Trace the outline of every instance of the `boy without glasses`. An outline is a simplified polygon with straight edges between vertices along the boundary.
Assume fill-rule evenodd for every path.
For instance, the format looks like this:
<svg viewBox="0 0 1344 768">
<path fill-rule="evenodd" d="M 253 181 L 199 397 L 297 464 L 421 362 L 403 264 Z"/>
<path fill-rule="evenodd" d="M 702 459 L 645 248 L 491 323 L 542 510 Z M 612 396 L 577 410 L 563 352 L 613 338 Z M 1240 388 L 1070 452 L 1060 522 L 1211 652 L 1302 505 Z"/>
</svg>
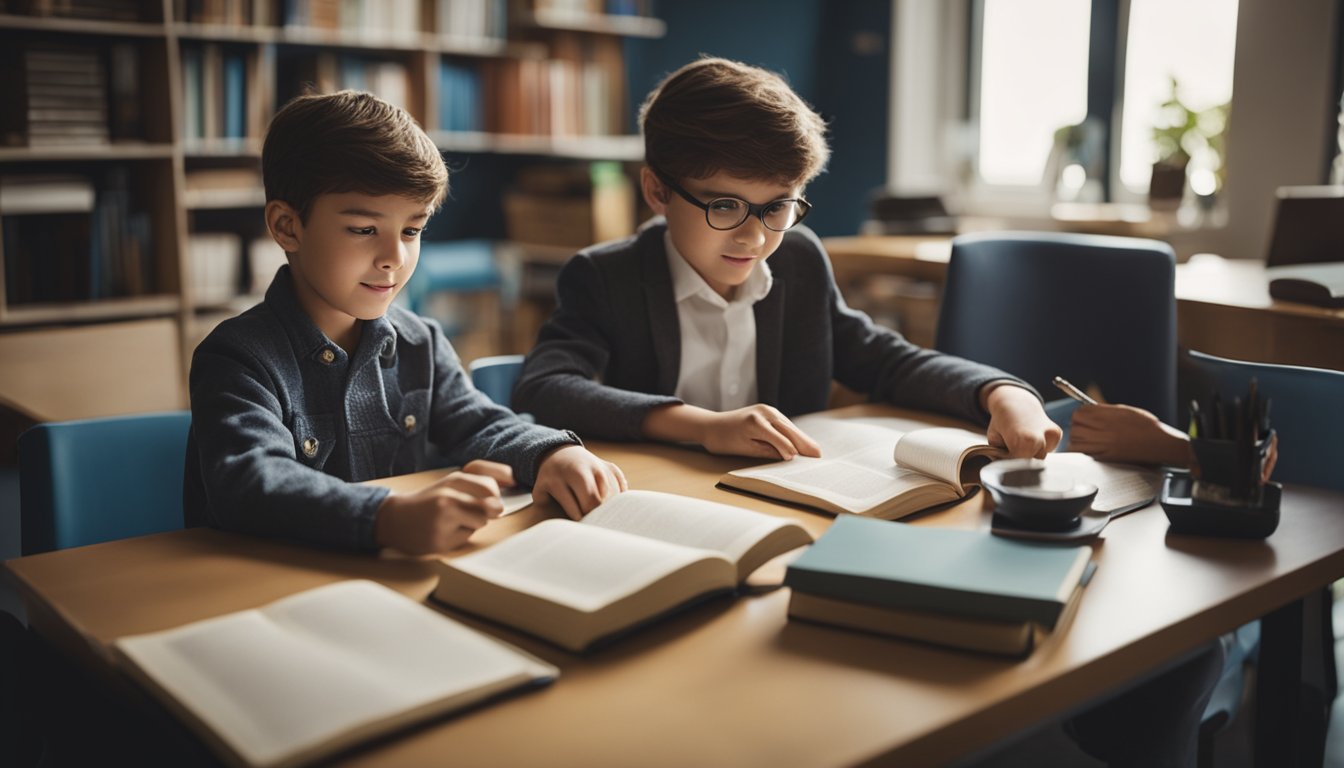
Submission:
<svg viewBox="0 0 1344 768">
<path fill-rule="evenodd" d="M 1028 385 L 994 368 L 920 348 L 844 304 L 819 239 L 801 223 L 810 209 L 802 190 L 823 168 L 829 156 L 823 120 L 774 73 L 723 59 L 702 58 L 669 75 L 647 98 L 640 115 L 647 165 L 641 172 L 641 191 L 656 217 L 630 239 L 595 246 L 575 255 L 558 276 L 558 309 L 542 328 L 514 392 L 514 407 L 534 414 L 540 422 L 607 439 L 651 439 L 696 443 L 715 453 L 784 458 L 819 455 L 819 447 L 787 417 L 825 409 L 833 379 L 878 401 L 950 414 L 988 425 L 988 439 L 1016 456 L 1043 456 L 1059 442 L 1060 430 L 1045 416 L 1038 396 Z"/>
<path fill-rule="evenodd" d="M 286 252 L 288 264 L 277 272 L 261 304 L 222 324 L 196 349 L 191 370 L 192 427 L 188 442 L 184 496 L 185 522 L 351 549 L 393 548 L 410 553 L 443 552 L 460 544 L 502 510 L 499 484 L 533 484 L 536 498 L 553 497 L 576 518 L 626 485 L 619 469 L 587 452 L 573 434 L 527 424 L 474 389 L 439 325 L 391 304 L 417 267 L 422 229 L 447 192 L 447 171 L 437 148 L 407 114 L 367 93 L 344 92 L 295 98 L 276 115 L 266 137 L 262 160 L 269 233 Z M 435 450 L 464 469 L 417 493 L 401 494 L 355 482 L 430 468 Z"/>
</svg>

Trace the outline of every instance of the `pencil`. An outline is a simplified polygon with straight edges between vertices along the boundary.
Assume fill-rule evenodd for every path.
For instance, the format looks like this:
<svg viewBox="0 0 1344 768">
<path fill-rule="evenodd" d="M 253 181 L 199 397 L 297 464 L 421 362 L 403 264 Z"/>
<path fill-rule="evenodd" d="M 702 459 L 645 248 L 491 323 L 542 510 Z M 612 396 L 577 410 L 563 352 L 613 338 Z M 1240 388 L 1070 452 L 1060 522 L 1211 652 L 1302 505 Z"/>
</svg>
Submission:
<svg viewBox="0 0 1344 768">
<path fill-rule="evenodd" d="M 1053 381 L 1054 385 L 1067 395 L 1072 398 L 1082 403 L 1096 405 L 1096 401 L 1067 380 L 1059 376 L 1054 376 Z"/>
</svg>

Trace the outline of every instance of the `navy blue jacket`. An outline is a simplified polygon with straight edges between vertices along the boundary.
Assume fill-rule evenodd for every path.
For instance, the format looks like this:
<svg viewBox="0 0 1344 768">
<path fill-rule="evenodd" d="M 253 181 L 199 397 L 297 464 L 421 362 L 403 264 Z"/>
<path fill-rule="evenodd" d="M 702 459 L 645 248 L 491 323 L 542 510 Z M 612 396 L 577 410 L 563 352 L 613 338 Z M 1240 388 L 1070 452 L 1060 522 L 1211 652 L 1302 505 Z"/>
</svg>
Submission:
<svg viewBox="0 0 1344 768">
<path fill-rule="evenodd" d="M 185 467 L 184 514 L 187 526 L 204 525 L 340 548 L 370 550 L 376 547 L 373 531 L 376 512 L 389 490 L 354 483 L 482 458 L 509 464 L 520 484 L 533 485 L 540 455 L 558 446 L 579 443 L 575 435 L 525 423 L 474 388 L 438 324 L 393 305 L 384 317 L 364 323 L 361 340 L 352 357 L 324 336 L 298 304 L 289 267 L 281 267 L 261 304 L 219 325 L 195 350 L 190 375 L 192 422 Z"/>
<path fill-rule="evenodd" d="M 582 250 L 565 265 L 557 279 L 558 306 L 527 357 L 511 403 L 516 410 L 533 414 L 540 423 L 572 429 L 587 438 L 642 440 L 642 424 L 650 408 L 682 402 L 674 396 L 680 365 L 680 327 L 664 241 L 665 221 L 654 218 L 632 237 Z M 916 346 L 892 330 L 874 324 L 866 314 L 847 307 L 837 287 L 822 243 L 810 229 L 800 226 L 789 230 L 769 262 L 774 282 L 768 295 L 754 305 L 757 337 L 756 371 L 759 401 L 792 416 L 826 409 L 833 379 L 877 402 L 948 414 L 981 424 L 989 418 L 979 404 L 979 388 L 990 381 L 1008 380 L 1035 391 L 1015 377 L 995 368 Z"/>
</svg>

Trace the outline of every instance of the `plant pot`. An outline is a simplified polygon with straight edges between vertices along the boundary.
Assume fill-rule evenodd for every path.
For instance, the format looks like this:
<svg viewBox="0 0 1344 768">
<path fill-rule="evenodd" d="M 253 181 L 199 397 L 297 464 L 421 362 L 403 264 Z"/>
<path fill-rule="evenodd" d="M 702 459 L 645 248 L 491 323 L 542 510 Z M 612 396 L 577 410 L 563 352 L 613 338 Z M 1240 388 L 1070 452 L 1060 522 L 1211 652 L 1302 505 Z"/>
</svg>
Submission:
<svg viewBox="0 0 1344 768">
<path fill-rule="evenodd" d="M 1149 192 L 1149 206 L 1155 210 L 1173 210 L 1178 208 L 1183 197 L 1186 184 L 1186 163 L 1178 164 L 1162 161 L 1155 163 L 1152 167 Z"/>
</svg>

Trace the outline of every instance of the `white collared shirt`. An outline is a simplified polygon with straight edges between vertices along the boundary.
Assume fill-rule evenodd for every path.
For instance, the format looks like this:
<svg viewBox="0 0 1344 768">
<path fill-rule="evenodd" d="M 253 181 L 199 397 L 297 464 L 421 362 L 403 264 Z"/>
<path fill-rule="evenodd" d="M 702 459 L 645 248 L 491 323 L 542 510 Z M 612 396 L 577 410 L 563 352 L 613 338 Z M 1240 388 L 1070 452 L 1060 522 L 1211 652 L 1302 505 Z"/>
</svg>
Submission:
<svg viewBox="0 0 1344 768">
<path fill-rule="evenodd" d="M 681 340 L 680 367 L 675 395 L 686 403 L 716 411 L 728 411 L 756 403 L 758 399 L 756 368 L 756 328 L 753 305 L 769 293 L 773 281 L 769 266 L 762 260 L 728 301 L 715 292 L 674 247 L 669 233 L 665 233 L 664 240 L 677 308 Z"/>
</svg>

